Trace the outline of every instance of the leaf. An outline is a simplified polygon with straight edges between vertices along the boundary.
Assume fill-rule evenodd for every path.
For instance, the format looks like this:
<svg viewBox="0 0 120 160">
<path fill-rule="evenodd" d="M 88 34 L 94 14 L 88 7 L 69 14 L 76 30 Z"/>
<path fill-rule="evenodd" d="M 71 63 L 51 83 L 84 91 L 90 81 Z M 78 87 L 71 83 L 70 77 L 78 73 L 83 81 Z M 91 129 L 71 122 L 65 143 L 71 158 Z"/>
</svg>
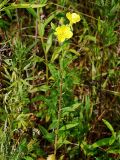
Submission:
<svg viewBox="0 0 120 160">
<path fill-rule="evenodd" d="M 51 27 L 54 31 L 55 30 L 57 26 L 55 26 L 55 24 L 51 22 Z"/>
<path fill-rule="evenodd" d="M 115 3 L 113 7 L 110 11 L 111 16 L 112 15 L 115 14 L 116 11 L 119 10 L 120 6 L 119 1 L 116 5 Z"/>
<path fill-rule="evenodd" d="M 83 151 L 85 155 L 92 155 L 92 157 L 95 153 L 95 151 L 93 147 L 92 146 L 92 145 L 87 144 L 87 143 L 84 139 L 81 144 L 80 143 L 81 148 Z"/>
<path fill-rule="evenodd" d="M 78 56 L 80 56 L 80 53 L 78 52 L 74 49 L 69 49 L 68 51 L 73 53 Z"/>
<path fill-rule="evenodd" d="M 49 133 L 44 127 L 40 125 L 39 128 L 43 135 L 49 134 Z"/>
<path fill-rule="evenodd" d="M 73 123 L 65 125 L 58 130 L 62 131 L 67 130 L 75 127 L 79 125 L 79 123 L 74 123 L 72 124 Z"/>
<path fill-rule="evenodd" d="M 25 9 L 30 8 L 41 8 L 47 5 L 45 4 L 36 4 L 24 3 L 20 4 L 10 3 L 12 4 L 7 7 L 3 7 L 5 8 L 1 9 L 1 11 L 8 9 L 12 9 L 25 8 Z"/>
<path fill-rule="evenodd" d="M 33 17 L 38 18 L 36 11 L 32 8 L 26 8 L 27 10 Z M 25 3 L 25 1 L 23 0 L 20 2 Z"/>
<path fill-rule="evenodd" d="M 103 119 L 102 120 L 104 123 L 108 128 L 111 132 L 114 137 L 116 136 L 116 135 L 112 126 L 107 120 Z"/>
<path fill-rule="evenodd" d="M 48 37 L 46 45 L 46 55 L 48 53 L 50 48 L 52 44 L 52 37 L 53 37 L 51 33 Z"/>
<path fill-rule="evenodd" d="M 62 47 L 57 47 L 59 48 L 56 48 L 52 55 L 51 61 L 52 63 L 57 59 L 59 55 L 62 50 Z"/>
<path fill-rule="evenodd" d="M 53 129 L 57 128 L 58 124 L 58 120 L 54 120 L 50 125 L 49 128 L 50 130 Z"/>
<path fill-rule="evenodd" d="M 104 119 L 101 120 L 104 122 L 104 123 L 108 128 L 111 132 L 112 134 L 109 144 L 112 145 L 114 142 L 116 138 L 116 133 L 115 133 L 113 128 L 111 124 L 107 121 Z"/>
<path fill-rule="evenodd" d="M 97 23 L 98 31 L 98 32 L 102 32 L 102 29 L 100 17 L 98 19 L 98 25 Z"/>
<path fill-rule="evenodd" d="M 27 8 L 27 10 L 33 17 L 37 18 L 38 17 L 36 11 L 32 8 Z"/>
<path fill-rule="evenodd" d="M 18 147 L 19 147 L 19 151 L 22 152 L 24 151 L 25 153 L 27 150 L 27 140 L 24 138 L 21 143 L 20 143 Z"/>
<path fill-rule="evenodd" d="M 38 32 L 41 37 L 45 36 L 44 35 L 45 29 L 44 24 L 39 22 L 38 25 Z"/>
<path fill-rule="evenodd" d="M 109 128 L 112 133 L 112 136 L 108 138 L 106 138 L 99 140 L 91 145 L 94 149 L 95 148 L 103 146 L 107 146 L 108 144 L 108 146 L 113 144 L 115 140 L 116 137 L 116 133 L 115 133 L 113 128 L 111 124 L 107 121 L 103 119 L 104 124 Z"/>
<path fill-rule="evenodd" d="M 44 27 L 45 27 L 49 24 L 47 23 L 50 23 L 52 19 L 57 15 L 55 14 L 50 15 L 47 19 L 46 19 L 44 23 Z"/>
<path fill-rule="evenodd" d="M 29 143 L 27 144 L 27 148 L 30 153 L 33 149 L 33 145 L 35 144 L 35 140 L 31 139 Z"/>
<path fill-rule="evenodd" d="M 58 140 L 57 144 L 58 143 L 57 149 L 58 148 L 59 148 L 64 144 L 71 144 L 71 142 L 62 137 L 61 136 Z"/>
<path fill-rule="evenodd" d="M 91 41 L 95 42 L 96 44 L 96 37 L 94 36 L 89 35 L 85 36 L 85 39 Z"/>
<path fill-rule="evenodd" d="M 86 96 L 85 98 L 85 102 L 86 112 L 86 116 L 87 120 L 89 120 L 92 114 L 91 109 L 90 100 L 89 96 Z"/>
<path fill-rule="evenodd" d="M 76 103 L 71 106 L 69 107 L 62 108 L 62 115 L 64 116 L 70 114 L 70 112 L 75 112 L 77 108 L 78 109 L 80 107 L 80 103 Z"/>
<path fill-rule="evenodd" d="M 93 60 L 92 63 L 92 80 L 95 80 L 96 72 L 96 68 Z"/>
<path fill-rule="evenodd" d="M 59 77 L 59 71 L 56 69 L 54 64 L 50 64 L 48 65 L 51 75 L 52 73 L 52 76 L 56 81 Z"/>
<path fill-rule="evenodd" d="M 91 145 L 91 147 L 95 148 L 109 145 L 109 144 L 111 137 L 110 138 L 106 138 L 99 140 Z"/>
<path fill-rule="evenodd" d="M 36 92 L 41 91 L 45 92 L 49 90 L 49 86 L 45 85 L 42 85 L 42 86 L 30 88 L 29 91 L 31 93 L 32 93 Z"/>
<path fill-rule="evenodd" d="M 49 133 L 44 127 L 40 125 L 39 128 L 42 133 L 42 134 L 44 137 L 46 139 L 50 142 L 54 142 L 54 133 Z"/>
<path fill-rule="evenodd" d="M 43 58 L 36 55 L 35 55 L 31 57 L 30 60 L 31 62 L 35 64 L 35 63 L 39 62 L 43 62 L 45 60 Z"/>
<path fill-rule="evenodd" d="M 114 154 L 120 154 L 120 149 L 109 149 L 108 148 L 107 153 Z"/>
<path fill-rule="evenodd" d="M 45 85 L 41 85 L 43 86 L 40 86 L 39 90 L 40 88 L 40 91 L 44 91 L 45 92 L 49 90 L 49 86 Z"/>
</svg>

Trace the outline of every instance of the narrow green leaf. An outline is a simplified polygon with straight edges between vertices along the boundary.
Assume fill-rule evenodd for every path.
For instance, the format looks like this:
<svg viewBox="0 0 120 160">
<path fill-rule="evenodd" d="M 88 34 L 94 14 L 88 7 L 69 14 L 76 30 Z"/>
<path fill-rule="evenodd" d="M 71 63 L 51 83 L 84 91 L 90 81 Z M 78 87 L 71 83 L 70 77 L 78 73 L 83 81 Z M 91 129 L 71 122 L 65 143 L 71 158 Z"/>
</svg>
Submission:
<svg viewBox="0 0 120 160">
<path fill-rule="evenodd" d="M 106 138 L 99 140 L 91 145 L 91 147 L 95 148 L 109 145 L 109 144 L 111 137 L 110 138 Z"/>
<path fill-rule="evenodd" d="M 108 128 L 111 132 L 114 137 L 115 135 L 115 134 L 114 130 L 112 126 L 107 120 L 103 119 L 102 120 L 104 123 Z"/>
<path fill-rule="evenodd" d="M 37 18 L 38 17 L 36 11 L 32 8 L 27 8 L 27 10 L 33 17 Z"/>
<path fill-rule="evenodd" d="M 109 149 L 108 148 L 107 153 L 114 154 L 120 154 L 120 149 Z"/>
<path fill-rule="evenodd" d="M 91 41 L 95 42 L 96 44 L 96 37 L 94 36 L 89 35 L 85 36 L 85 39 Z"/>
<path fill-rule="evenodd" d="M 74 49 L 69 49 L 68 51 L 75 54 L 75 55 L 80 56 L 80 53 L 78 52 Z"/>
<path fill-rule="evenodd" d="M 36 92 L 41 91 L 45 92 L 49 90 L 49 86 L 45 85 L 42 85 L 42 86 L 31 88 L 33 89 L 29 89 L 29 93 L 33 93 Z"/>
<path fill-rule="evenodd" d="M 45 139 L 46 138 L 49 142 L 53 142 L 54 140 L 54 134 L 53 133 L 49 133 L 44 127 L 40 125 L 39 128 L 42 133 Z"/>
<path fill-rule="evenodd" d="M 46 19 L 44 23 L 44 27 L 45 27 L 49 24 L 47 23 L 50 23 L 52 19 L 57 15 L 55 14 L 50 15 L 47 19 Z"/>
<path fill-rule="evenodd" d="M 91 112 L 90 100 L 89 96 L 86 96 L 85 101 L 86 112 L 86 116 L 87 120 L 89 120 L 91 116 L 92 113 Z"/>
<path fill-rule="evenodd" d="M 44 25 L 44 24 L 39 22 L 38 25 L 38 32 L 40 37 L 43 37 L 44 35 L 45 30 Z"/>
<path fill-rule="evenodd" d="M 47 41 L 46 46 L 46 55 L 48 53 L 50 48 L 52 45 L 52 36 L 53 38 L 52 34 L 50 34 Z"/>
<path fill-rule="evenodd" d="M 17 4 L 13 3 L 7 7 L 2 8 L 1 11 L 8 9 L 13 9 L 22 8 L 26 8 L 24 9 L 29 8 L 41 8 L 45 6 L 47 4 L 31 4 L 27 3 Z"/>
<path fill-rule="evenodd" d="M 72 123 L 74 124 L 69 124 L 65 125 L 58 130 L 62 131 L 67 130 L 75 127 L 79 125 L 79 123 Z"/>
<path fill-rule="evenodd" d="M 116 133 L 115 133 L 113 128 L 111 124 L 107 121 L 107 120 L 103 119 L 102 120 L 104 123 L 108 128 L 111 132 L 112 134 L 111 138 L 109 142 L 110 145 L 113 144 L 116 138 Z"/>
</svg>

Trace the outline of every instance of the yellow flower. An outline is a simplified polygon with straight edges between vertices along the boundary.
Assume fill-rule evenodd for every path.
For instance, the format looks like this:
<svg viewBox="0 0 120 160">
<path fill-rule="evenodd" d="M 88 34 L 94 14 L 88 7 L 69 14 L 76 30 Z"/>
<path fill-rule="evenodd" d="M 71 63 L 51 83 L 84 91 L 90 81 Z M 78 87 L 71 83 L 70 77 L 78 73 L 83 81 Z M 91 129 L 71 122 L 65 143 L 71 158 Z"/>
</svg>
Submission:
<svg viewBox="0 0 120 160">
<path fill-rule="evenodd" d="M 59 42 L 61 43 L 65 41 L 65 39 L 70 39 L 73 35 L 73 34 L 69 26 L 65 25 L 63 25 L 58 27 L 57 26 L 55 34 L 57 37 Z"/>
<path fill-rule="evenodd" d="M 70 24 L 76 23 L 80 21 L 80 16 L 78 14 L 74 13 L 72 13 L 68 12 L 66 15 L 66 16 L 70 22 Z"/>
</svg>

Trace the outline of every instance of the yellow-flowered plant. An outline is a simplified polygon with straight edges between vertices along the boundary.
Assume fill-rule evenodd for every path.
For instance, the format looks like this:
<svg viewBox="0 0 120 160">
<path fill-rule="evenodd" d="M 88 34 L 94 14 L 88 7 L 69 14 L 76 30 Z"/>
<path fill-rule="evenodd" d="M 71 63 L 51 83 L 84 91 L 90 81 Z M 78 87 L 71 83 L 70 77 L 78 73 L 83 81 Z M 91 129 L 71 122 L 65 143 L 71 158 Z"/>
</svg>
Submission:
<svg viewBox="0 0 120 160">
<path fill-rule="evenodd" d="M 57 36 L 59 43 L 61 43 L 65 41 L 66 39 L 70 39 L 73 35 L 73 32 L 71 31 L 72 27 L 72 24 L 75 23 L 79 22 L 80 20 L 80 16 L 78 14 L 74 13 L 72 13 L 68 12 L 66 15 L 66 16 L 70 22 L 69 25 L 62 25 L 57 27 L 55 31 L 55 35 Z"/>
<path fill-rule="evenodd" d="M 61 43 L 65 41 L 65 39 L 69 39 L 73 36 L 73 32 L 71 30 L 70 26 L 66 25 L 62 25 L 62 26 L 57 27 L 55 31 L 56 31 L 55 34 L 57 37 L 59 42 Z"/>
<path fill-rule="evenodd" d="M 70 24 L 76 23 L 80 21 L 80 16 L 78 14 L 74 13 L 72 13 L 68 12 L 66 15 L 66 16 L 70 22 Z"/>
</svg>

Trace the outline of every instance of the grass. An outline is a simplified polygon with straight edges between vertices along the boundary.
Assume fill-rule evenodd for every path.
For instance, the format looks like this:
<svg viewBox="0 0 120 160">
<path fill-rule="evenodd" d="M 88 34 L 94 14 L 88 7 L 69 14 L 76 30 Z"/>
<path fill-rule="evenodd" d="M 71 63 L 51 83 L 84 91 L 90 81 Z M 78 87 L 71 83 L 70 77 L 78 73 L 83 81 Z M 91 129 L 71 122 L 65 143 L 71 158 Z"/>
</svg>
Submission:
<svg viewBox="0 0 120 160">
<path fill-rule="evenodd" d="M 20 0 L 14 3 L 12 0 L 0 0 L 0 89 L 0 160 L 40 160 L 44 159 L 51 160 L 72 160 L 76 159 L 87 160 L 120 160 L 120 127 L 119 123 L 120 119 L 120 62 L 119 25 L 120 5 L 118 0 L 96 0 L 83 2 L 64 0 L 57 1 L 57 0 L 50 1 L 44 0 L 32 0 L 26 1 Z M 70 39 L 66 39 L 63 43 L 59 43 L 55 31 L 58 26 L 69 24 L 69 21 L 66 16 L 67 12 L 76 13 L 80 16 L 81 20 L 69 27 L 74 34 Z"/>
</svg>

